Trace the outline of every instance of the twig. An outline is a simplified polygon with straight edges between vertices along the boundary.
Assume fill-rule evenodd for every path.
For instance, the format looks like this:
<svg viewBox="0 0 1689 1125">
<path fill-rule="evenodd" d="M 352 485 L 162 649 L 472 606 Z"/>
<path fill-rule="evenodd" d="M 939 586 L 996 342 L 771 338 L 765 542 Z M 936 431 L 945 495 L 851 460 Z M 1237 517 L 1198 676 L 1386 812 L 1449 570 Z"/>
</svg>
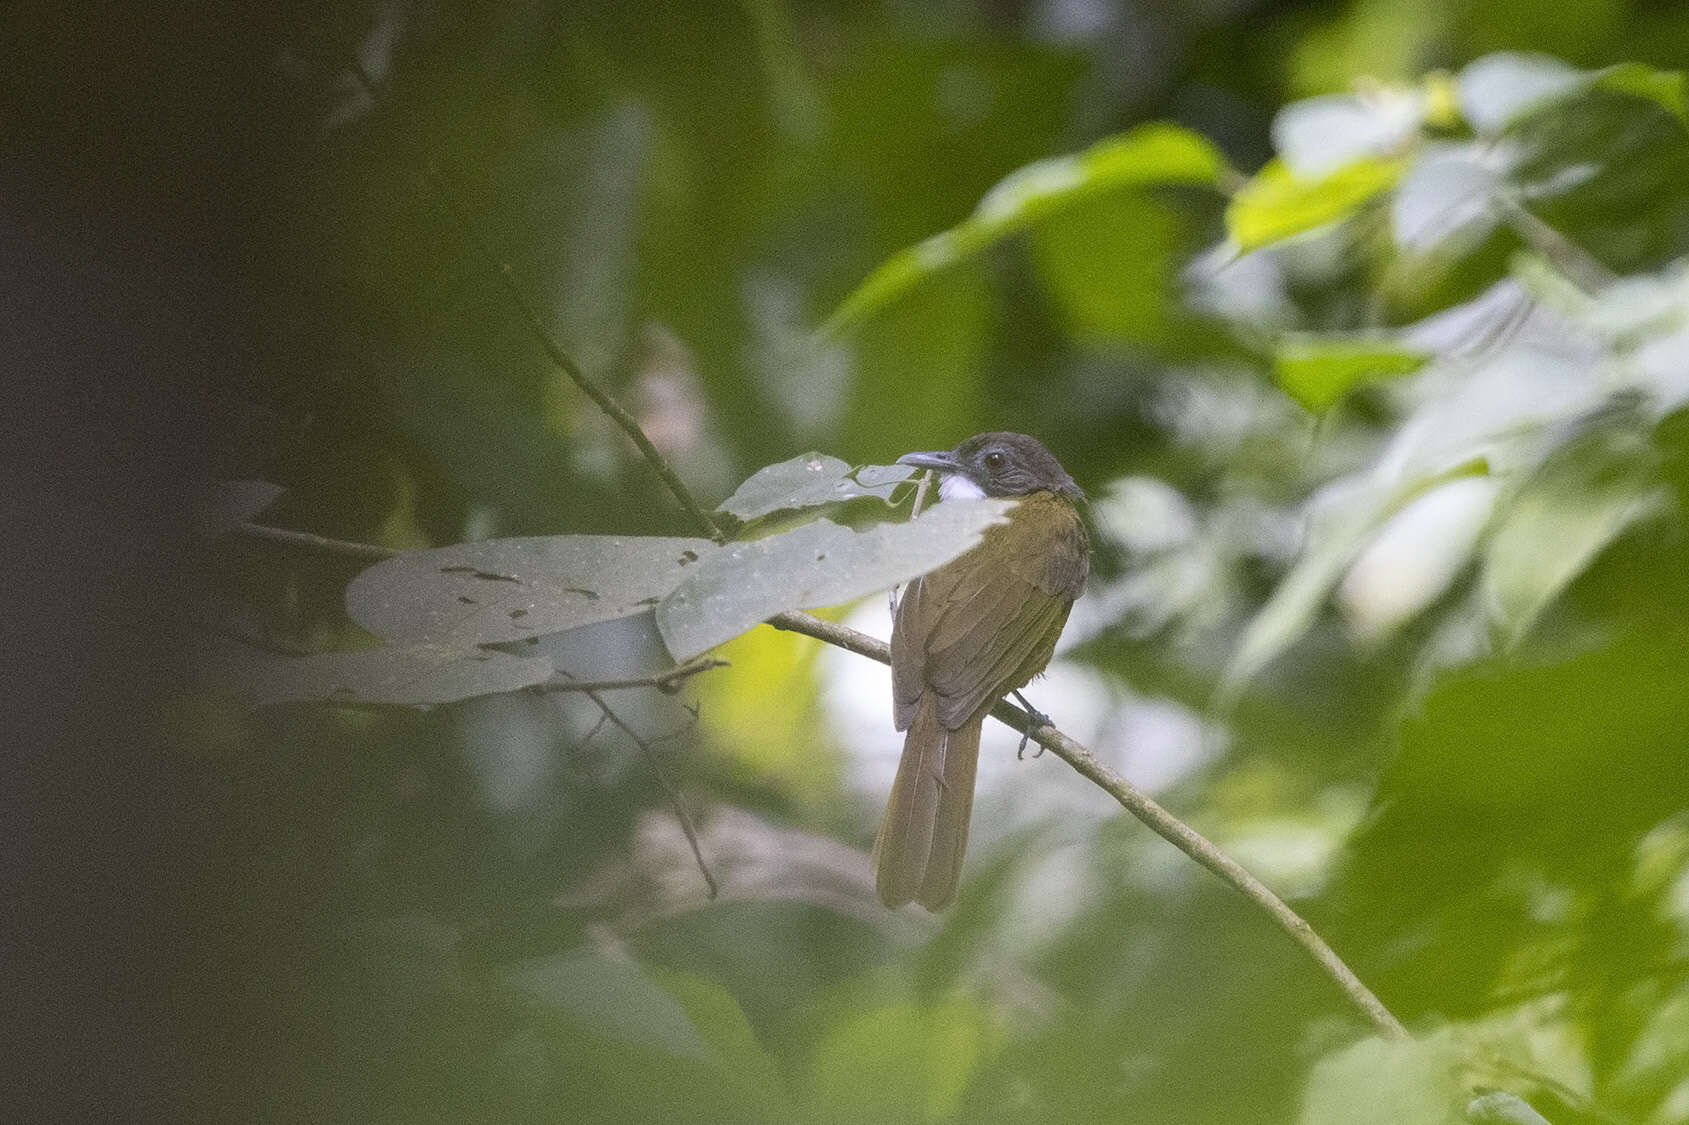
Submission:
<svg viewBox="0 0 1689 1125">
<path fill-rule="evenodd" d="M 1023 709 L 1001 700 L 990 715 L 1059 756 L 1081 775 L 1104 790 L 1138 820 L 1263 909 L 1295 941 L 1307 951 L 1381 1034 L 1394 1038 L 1407 1038 L 1406 1029 L 1303 918 L 1221 849 L 1098 760 L 1090 750 L 1053 727 L 1037 725 Z M 823 620 L 801 612 L 787 612 L 769 620 L 774 627 L 803 634 L 889 665 L 890 646 L 844 625 Z"/>
<path fill-rule="evenodd" d="M 468 209 L 454 191 L 436 162 L 425 157 L 421 162 L 426 179 L 453 216 L 462 233 L 498 277 L 505 292 L 522 315 L 530 332 L 549 360 L 623 430 L 688 515 L 718 543 L 727 541 L 725 533 L 698 504 L 635 420 L 621 405 L 589 378 L 570 355 L 556 341 L 538 311 L 516 282 L 511 264 L 503 260 L 479 228 Z M 378 86 L 354 53 L 347 60 L 349 68 L 372 102 L 379 102 Z"/>
<path fill-rule="evenodd" d="M 376 545 L 329 538 L 309 533 L 248 522 L 240 522 L 231 526 L 228 530 L 248 537 L 268 540 L 318 552 L 366 560 L 381 560 L 393 557 L 401 553 L 399 549 Z"/>
<path fill-rule="evenodd" d="M 714 899 L 718 896 L 718 885 L 702 852 L 695 825 L 679 793 L 667 776 L 653 748 L 652 740 L 648 740 L 636 732 L 614 712 L 593 687 L 581 682 L 581 689 L 599 708 L 603 716 L 636 744 L 650 765 L 653 774 L 666 795 L 691 849 L 696 864 L 705 881 L 709 898 Z"/>
<path fill-rule="evenodd" d="M 730 666 L 728 661 L 706 657 L 664 672 L 641 677 L 589 681 L 568 679 L 551 681 L 531 686 L 525 690 L 537 694 L 605 691 L 648 687 L 655 687 L 666 694 L 674 693 L 685 679 L 713 669 Z"/>
</svg>

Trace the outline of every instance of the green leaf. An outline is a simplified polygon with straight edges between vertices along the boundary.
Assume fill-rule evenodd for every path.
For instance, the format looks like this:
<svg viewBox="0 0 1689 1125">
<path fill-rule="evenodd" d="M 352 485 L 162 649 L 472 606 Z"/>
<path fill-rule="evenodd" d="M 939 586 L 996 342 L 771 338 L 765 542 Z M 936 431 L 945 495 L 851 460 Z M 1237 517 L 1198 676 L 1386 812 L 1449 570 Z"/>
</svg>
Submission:
<svg viewBox="0 0 1689 1125">
<path fill-rule="evenodd" d="M 737 999 L 721 984 L 694 974 L 653 967 L 651 975 L 684 1009 L 692 1024 L 721 1065 L 733 1074 L 740 1097 L 759 1106 L 771 1116 L 782 1119 L 790 1118 L 780 1071 L 772 1056 L 763 1048 Z"/>
<path fill-rule="evenodd" d="M 1420 369 L 1429 358 L 1426 353 L 1384 336 L 1343 336 L 1296 333 L 1283 337 L 1274 359 L 1275 375 L 1281 387 L 1309 410 L 1322 411 L 1335 404 L 1357 386 L 1410 374 Z"/>
<path fill-rule="evenodd" d="M 1391 200 L 1392 227 L 1397 247 L 1419 255 L 1444 248 L 1444 244 L 1455 240 L 1454 253 L 1474 247 L 1493 229 L 1499 218 L 1493 201 L 1505 171 L 1506 157 L 1479 145 L 1437 145 L 1422 155 L 1404 175 Z"/>
<path fill-rule="evenodd" d="M 262 659 L 219 668 L 214 675 L 214 686 L 228 691 L 253 707 L 308 700 L 405 705 L 427 705 L 453 702 L 481 695 L 513 691 L 544 682 L 554 676 L 552 661 L 545 656 L 519 657 L 500 652 L 473 648 L 422 643 L 362 651 L 326 653 L 303 657 Z"/>
<path fill-rule="evenodd" d="M 1391 158 L 1363 158 L 1352 162 L 1317 180 L 1298 177 L 1280 158 L 1270 161 L 1236 193 L 1226 212 L 1226 226 L 1231 239 L 1246 252 L 1348 217 L 1360 206 L 1393 186 L 1403 173 L 1404 161 Z"/>
<path fill-rule="evenodd" d="M 953 1119 L 963 1095 L 987 1053 L 987 1014 L 976 1002 L 958 996 L 933 1009 L 902 1005 L 861 1011 L 830 1031 L 815 1049 L 811 1075 L 809 1119 L 821 1122 L 939 1121 Z"/>
<path fill-rule="evenodd" d="M 556 536 L 502 539 L 404 553 L 365 570 L 346 589 L 347 612 L 360 626 L 392 642 L 423 641 L 460 647 L 516 641 L 638 613 L 654 606 L 680 582 L 689 568 L 719 549 L 710 540 L 666 537 Z"/>
<path fill-rule="evenodd" d="M 1175 281 L 1185 258 L 1187 221 L 1175 207 L 1146 193 L 1122 192 L 1082 204 L 1038 224 L 1029 243 L 1039 275 L 1062 309 L 1069 331 L 1081 338 L 1109 340 L 1122 339 L 1162 345 L 1181 313 Z"/>
<path fill-rule="evenodd" d="M 1442 1031 L 1425 1038 L 1397 1041 L 1373 1036 L 1323 1058 L 1313 1066 L 1304 1089 L 1300 1125 L 1453 1125 L 1462 1098 L 1455 1072 L 1458 1059 L 1451 1034 Z"/>
<path fill-rule="evenodd" d="M 1656 102 L 1681 122 L 1689 125 L 1689 99 L 1686 95 L 1685 76 L 1682 71 L 1660 71 L 1639 62 L 1620 63 L 1593 73 L 1591 87 L 1629 94 Z"/>
<path fill-rule="evenodd" d="M 781 612 L 839 604 L 912 579 L 949 561 L 976 544 L 987 527 L 1001 521 L 1014 502 L 999 499 L 943 503 L 905 523 L 882 523 L 860 532 L 822 519 L 768 538 L 733 543 L 703 560 L 657 608 L 657 624 L 672 655 L 682 662 L 730 639 Z"/>
<path fill-rule="evenodd" d="M 968 220 L 899 252 L 875 269 L 839 306 L 824 329 L 833 334 L 859 323 L 900 298 L 927 277 L 974 256 L 989 245 L 1066 208 L 1111 191 L 1160 185 L 1219 186 L 1227 168 L 1223 158 L 1206 138 L 1177 126 L 1155 122 L 1104 140 L 1081 153 L 1042 160 L 1016 170 L 985 194 Z"/>
<path fill-rule="evenodd" d="M 1479 134 L 1496 135 L 1529 116 L 1596 88 L 1654 101 L 1680 121 L 1689 124 L 1689 106 L 1686 102 L 1684 74 L 1674 71 L 1660 71 L 1640 63 L 1626 63 L 1594 71 L 1581 71 L 1560 60 L 1546 55 L 1506 52 L 1486 56 L 1468 65 L 1459 75 L 1458 88 L 1462 114 Z"/>
<path fill-rule="evenodd" d="M 889 502 L 898 486 L 906 482 L 913 471 L 906 466 L 864 466 L 856 470 L 838 458 L 812 452 L 760 469 L 749 478 L 720 506 L 720 510 L 746 521 L 777 511 L 816 506 L 865 497 L 876 497 Z"/>
<path fill-rule="evenodd" d="M 1650 471 L 1646 452 L 1628 431 L 1606 430 L 1592 434 L 1549 462 L 1521 487 L 1484 548 L 1481 586 L 1491 620 L 1509 647 L 1523 639 L 1544 609 L 1628 526 L 1662 509 L 1667 498 Z"/>
<path fill-rule="evenodd" d="M 1313 97 L 1289 104 L 1276 114 L 1271 129 L 1274 148 L 1285 165 L 1301 177 L 1319 179 L 1358 159 L 1390 156 L 1416 136 L 1426 116 L 1428 100 L 1420 91 L 1378 88 L 1363 98 L 1348 94 Z"/>
<path fill-rule="evenodd" d="M 1475 1125 L 1552 1125 L 1549 1121 L 1522 1099 L 1506 1091 L 1490 1091 L 1474 1098 L 1468 1102 L 1465 1111 L 1467 1120 Z"/>
<path fill-rule="evenodd" d="M 1315 496 L 1309 505 L 1307 539 L 1297 560 L 1244 631 L 1222 677 L 1217 695 L 1222 702 L 1234 701 L 1250 679 L 1304 634 L 1334 586 L 1374 533 L 1409 502 L 1438 485 L 1466 476 L 1487 474 L 1489 466 L 1479 458 L 1431 475 L 1400 480 L 1376 473 L 1334 482 Z"/>
<path fill-rule="evenodd" d="M 636 963 L 579 952 L 566 952 L 516 963 L 501 974 L 505 987 L 547 1012 L 562 1016 L 604 1038 L 619 1039 L 664 1054 L 700 1061 L 711 1059 L 712 1051 L 681 1003 L 642 970 Z"/>
</svg>

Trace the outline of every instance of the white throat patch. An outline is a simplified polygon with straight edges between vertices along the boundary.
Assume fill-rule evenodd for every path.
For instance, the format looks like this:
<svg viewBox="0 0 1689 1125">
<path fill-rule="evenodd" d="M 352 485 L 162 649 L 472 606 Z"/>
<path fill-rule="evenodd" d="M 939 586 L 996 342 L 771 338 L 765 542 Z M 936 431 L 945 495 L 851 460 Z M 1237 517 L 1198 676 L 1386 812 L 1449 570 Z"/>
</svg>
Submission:
<svg viewBox="0 0 1689 1125">
<path fill-rule="evenodd" d="M 945 472 L 939 475 L 939 493 L 941 500 L 947 501 L 958 500 L 973 500 L 985 498 L 986 494 L 982 488 L 965 475 L 955 473 Z"/>
</svg>

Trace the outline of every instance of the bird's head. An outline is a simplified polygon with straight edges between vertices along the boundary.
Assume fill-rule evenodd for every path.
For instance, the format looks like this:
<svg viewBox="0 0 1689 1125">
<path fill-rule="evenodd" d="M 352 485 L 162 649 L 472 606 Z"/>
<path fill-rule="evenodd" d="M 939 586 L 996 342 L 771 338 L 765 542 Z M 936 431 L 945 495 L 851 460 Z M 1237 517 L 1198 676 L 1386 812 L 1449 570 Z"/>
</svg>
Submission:
<svg viewBox="0 0 1689 1125">
<path fill-rule="evenodd" d="M 974 435 L 949 451 L 908 453 L 898 458 L 898 463 L 937 471 L 942 500 L 1022 496 L 1045 489 L 1077 502 L 1085 494 L 1040 441 L 1026 434 L 998 431 Z"/>
</svg>

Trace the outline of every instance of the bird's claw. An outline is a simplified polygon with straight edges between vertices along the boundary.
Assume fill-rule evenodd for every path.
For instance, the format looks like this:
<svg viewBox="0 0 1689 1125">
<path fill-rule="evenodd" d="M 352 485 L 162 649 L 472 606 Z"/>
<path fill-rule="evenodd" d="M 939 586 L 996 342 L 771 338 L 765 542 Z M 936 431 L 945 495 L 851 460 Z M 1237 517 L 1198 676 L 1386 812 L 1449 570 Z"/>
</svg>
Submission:
<svg viewBox="0 0 1689 1125">
<path fill-rule="evenodd" d="M 1016 692 L 1015 696 L 1026 712 L 1028 719 L 1027 725 L 1023 731 L 1023 736 L 1017 748 L 1017 760 L 1024 760 L 1024 752 L 1035 731 L 1045 727 L 1054 727 L 1051 717 L 1030 704 L 1023 696 Z M 1046 748 L 1040 744 L 1033 755 L 1035 759 L 1041 756 Z"/>
</svg>

